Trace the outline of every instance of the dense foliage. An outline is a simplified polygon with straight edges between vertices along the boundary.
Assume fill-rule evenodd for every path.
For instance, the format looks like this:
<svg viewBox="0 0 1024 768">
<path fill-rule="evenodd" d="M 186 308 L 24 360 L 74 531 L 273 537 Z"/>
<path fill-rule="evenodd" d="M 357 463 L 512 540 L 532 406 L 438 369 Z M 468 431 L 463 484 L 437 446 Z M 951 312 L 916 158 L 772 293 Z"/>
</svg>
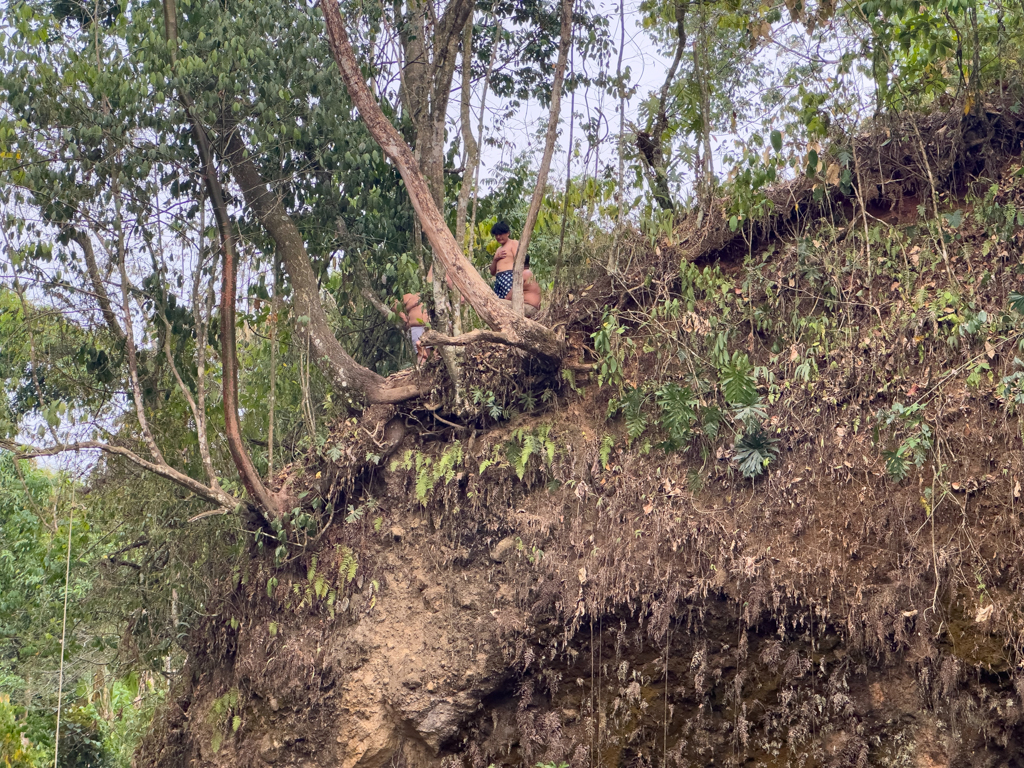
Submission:
<svg viewBox="0 0 1024 768">
<path fill-rule="evenodd" d="M 299 282 L 283 263 L 282 244 L 236 172 L 244 158 L 295 226 L 334 340 L 357 364 L 382 377 L 413 365 L 413 349 L 392 311 L 405 292 L 429 293 L 427 271 L 432 261 L 400 173 L 358 117 L 332 58 L 318 8 L 274 1 L 91 3 L 26 0 L 5 5 L 0 36 L 0 215 L 0 371 L 5 393 L 0 415 L 0 651 L 0 756 L 13 766 L 52 762 L 58 686 L 62 689 L 62 765 L 128 764 L 131 747 L 178 665 L 192 616 L 221 609 L 207 603 L 257 542 L 277 539 L 273 552 L 316 534 L 313 498 L 288 496 L 296 460 L 330 453 L 331 425 L 360 411 L 359 392 L 338 390 L 306 334 L 311 315 L 298 310 Z M 861 211 L 868 260 L 823 268 L 802 239 L 799 276 L 826 291 L 825 309 L 877 296 L 852 296 L 842 283 L 883 273 L 870 248 L 896 252 L 895 240 L 870 229 L 854 135 L 872 133 L 884 147 L 887 116 L 953 110 L 982 119 L 989 108 L 1020 113 L 1022 7 L 974 0 L 750 3 L 745 0 L 644 0 L 634 22 L 662 54 L 657 88 L 650 89 L 616 61 L 620 21 L 604 7 L 577 2 L 566 100 L 575 110 L 565 124 L 566 176 L 549 184 L 531 245 L 533 270 L 550 294 L 567 296 L 595 264 L 627 270 L 624 231 L 633 226 L 658 252 L 684 217 L 701 223 L 720 213 L 753 253 L 759 222 L 781 209 L 769 189 L 783 181 L 804 180 L 820 203 L 833 193 Z M 442 110 L 439 135 L 428 135 L 423 110 L 436 101 L 406 90 L 417 22 L 439 31 L 454 0 L 425 15 L 422 4 L 344 3 L 356 51 L 386 117 L 419 154 L 444 157 L 438 188 L 442 212 L 457 230 L 456 196 L 472 186 L 467 254 L 480 271 L 491 261 L 490 225 L 502 218 L 521 229 L 538 157 L 508 130 L 527 105 L 549 106 L 560 16 L 555 2 L 470 2 L 468 48 L 439 81 L 445 94 L 465 70 L 473 114 L 488 115 L 482 136 L 490 178 L 465 165 L 464 127 Z M 629 382 L 626 319 L 608 311 L 589 337 L 599 383 L 613 394 L 608 418 L 623 418 L 629 440 L 676 451 L 731 424 L 731 453 L 743 478 L 756 479 L 772 467 L 779 451 L 767 411 L 774 374 L 736 348 L 742 338 L 776 326 L 747 300 L 763 262 L 744 285 L 734 286 L 720 272 L 683 265 L 677 303 L 644 323 L 693 315 L 699 299 L 718 302 L 703 370 L 715 387 L 675 381 Z M 241 513 L 252 503 L 228 429 L 225 327 L 238 330 L 240 439 L 257 475 L 287 502 L 277 521 Z M 928 424 L 909 406 L 877 417 L 891 478 L 903 480 L 932 445 Z M 820 349 L 840 321 L 805 317 L 791 352 L 795 380 L 813 381 Z M 958 307 L 956 340 L 977 338 L 993 319 L 973 311 L 967 290 L 914 304 Z M 1024 220 L 993 194 L 978 201 L 996 240 L 1013 237 Z M 517 404 L 481 387 L 462 399 L 481 424 L 505 418 Z M 240 297 L 233 323 L 219 305 L 228 239 L 238 251 Z M 963 212 L 933 222 L 931 257 L 946 271 Z M 941 193 L 918 134 L 931 189 L 915 189 L 937 217 Z M 463 303 L 461 327 L 481 327 L 480 319 Z M 427 58 L 439 62 L 445 41 L 439 33 Z M 452 52 L 465 44 L 461 28 L 451 31 Z M 212 192 L 219 183 L 228 198 L 219 211 Z M 533 408 L 535 393 L 516 394 Z"/>
</svg>

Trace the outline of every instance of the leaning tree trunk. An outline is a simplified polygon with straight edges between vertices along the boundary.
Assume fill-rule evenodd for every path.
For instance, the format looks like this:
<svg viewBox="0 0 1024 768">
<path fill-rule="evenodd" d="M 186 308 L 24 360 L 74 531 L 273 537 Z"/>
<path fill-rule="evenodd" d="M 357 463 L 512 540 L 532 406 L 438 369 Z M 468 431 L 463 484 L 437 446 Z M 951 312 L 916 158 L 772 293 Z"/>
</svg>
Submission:
<svg viewBox="0 0 1024 768">
<path fill-rule="evenodd" d="M 292 286 L 296 330 L 303 341 L 308 343 L 318 365 L 340 391 L 359 391 L 371 403 L 399 403 L 421 393 L 416 386 L 388 387 L 384 378 L 354 361 L 334 336 L 319 297 L 319 286 L 311 265 L 302 235 L 279 199 L 259 173 L 237 130 L 229 130 L 227 145 L 223 149 L 246 202 L 276 244 Z"/>
<path fill-rule="evenodd" d="M 512 296 L 512 309 L 518 315 L 524 314 L 523 283 L 523 272 L 527 250 L 543 199 L 558 129 L 561 93 L 572 35 L 573 0 L 561 0 L 561 14 L 560 47 L 553 80 L 549 120 L 546 136 L 545 145 L 536 183 L 526 221 L 520 238 L 514 265 Z"/>
<path fill-rule="evenodd" d="M 674 11 L 676 22 L 677 43 L 674 57 L 660 91 L 657 111 L 647 130 L 638 132 L 636 142 L 655 201 L 664 210 L 675 210 L 668 178 L 663 143 L 663 135 L 668 126 L 667 109 L 668 97 L 685 49 L 687 40 L 685 21 L 689 0 L 677 0 Z"/>
<path fill-rule="evenodd" d="M 412 152 L 399 133 L 384 115 L 370 93 L 349 42 L 336 0 L 321 0 L 331 49 L 351 99 L 372 136 L 400 171 L 416 212 L 436 258 L 440 260 L 456 287 L 488 326 L 499 333 L 479 334 L 473 338 L 486 338 L 520 347 L 536 355 L 552 360 L 561 360 L 562 346 L 550 329 L 517 314 L 497 297 L 461 251 L 434 200 Z"/>
<path fill-rule="evenodd" d="M 220 331 L 222 374 L 222 398 L 226 437 L 230 454 L 246 491 L 252 501 L 264 515 L 279 516 L 278 505 L 262 482 L 242 438 L 238 410 L 238 370 L 235 333 L 236 329 L 235 310 L 237 278 L 237 255 L 234 245 L 234 235 L 208 135 L 195 114 L 187 97 L 182 93 L 180 100 L 191 125 L 193 137 L 202 167 L 202 172 L 216 220 L 222 251 L 222 275 Z M 171 51 L 172 65 L 176 62 L 177 40 L 176 6 L 174 0 L 164 0 L 165 34 Z"/>
</svg>

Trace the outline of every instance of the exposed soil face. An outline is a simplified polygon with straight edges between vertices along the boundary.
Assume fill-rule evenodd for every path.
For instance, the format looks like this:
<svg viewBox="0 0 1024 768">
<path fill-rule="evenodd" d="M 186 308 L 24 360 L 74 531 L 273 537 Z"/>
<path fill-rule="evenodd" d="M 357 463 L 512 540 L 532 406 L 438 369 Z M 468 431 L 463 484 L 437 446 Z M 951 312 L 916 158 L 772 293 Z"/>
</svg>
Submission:
<svg viewBox="0 0 1024 768">
<path fill-rule="evenodd" d="M 772 375 L 759 379 L 766 423 L 780 450 L 766 474 L 752 482 L 737 471 L 730 428 L 699 427 L 683 449 L 664 451 L 656 410 L 632 437 L 623 418 L 607 419 L 610 397 L 625 396 L 580 374 L 578 391 L 544 371 L 524 371 L 515 352 L 469 351 L 473 373 L 502 405 L 529 392 L 536 408 L 507 419 L 484 415 L 462 427 L 451 410 L 377 408 L 338 428 L 325 457 L 293 470 L 294 483 L 340 510 L 324 534 L 277 567 L 261 552 L 223 590 L 223 606 L 192 634 L 189 662 L 175 696 L 137 759 L 144 766 L 514 766 L 565 762 L 572 766 L 866 766 L 975 768 L 1024 765 L 1024 636 L 1021 493 L 1024 469 L 1020 424 L 1002 377 L 1015 375 L 1021 331 L 1006 309 L 1010 291 L 1022 292 L 1020 234 L 994 236 L 978 221 L 929 229 L 915 218 L 921 178 L 905 167 L 882 180 L 902 192 L 877 209 L 886 238 L 857 242 L 862 224 L 839 207 L 835 222 L 754 236 L 728 269 L 744 274 L 687 289 L 678 264 L 700 260 L 687 243 L 721 254 L 734 246 L 719 220 L 647 252 L 638 244 L 621 260 L 625 271 L 576 290 L 571 308 L 550 313 L 583 357 L 606 306 L 625 324 L 622 394 L 651 382 L 707 378 L 709 320 L 730 311 L 745 353 Z M 954 142 L 939 119 L 921 129 L 935 176 L 955 187 L 971 157 L 994 144 L 967 146 L 968 125 Z M 917 405 L 928 430 L 927 450 L 896 479 L 891 464 L 921 424 L 881 418 Z M 1024 191 L 1012 182 L 985 205 L 1024 205 Z M 692 290 L 692 309 L 654 312 Z M 890 150 L 911 166 L 915 147 L 908 139 Z M 711 385 L 697 394 L 703 408 L 717 397 Z"/>
<path fill-rule="evenodd" d="M 381 532 L 359 525 L 360 576 L 347 585 L 337 577 L 339 539 L 323 547 L 316 567 L 340 590 L 331 619 L 325 597 L 299 605 L 311 581 L 308 573 L 280 573 L 271 599 L 260 567 L 234 590 L 232 614 L 242 617 L 238 628 L 211 620 L 189 663 L 191 677 L 142 757 L 152 765 L 314 765 L 371 768 L 396 762 L 423 767 L 453 760 L 472 766 L 566 761 L 572 765 L 801 765 L 988 766 L 1021 764 L 1021 683 L 1015 635 L 1021 585 L 1019 521 L 1013 485 L 1024 472 L 1019 449 L 966 438 L 957 469 L 963 477 L 988 478 L 935 524 L 935 545 L 916 481 L 901 488 L 884 479 L 867 437 L 839 436 L 842 426 L 794 439 L 780 470 L 756 486 L 730 476 L 727 461 L 717 460 L 708 486 L 696 493 L 684 484 L 692 458 L 617 451 L 605 468 L 596 460 L 603 426 L 599 403 L 585 400 L 535 421 L 522 419 L 518 430 L 550 422 L 557 460 L 532 462 L 522 482 L 508 466 L 478 467 L 511 435 L 508 427 L 478 438 L 456 478 L 435 484 L 424 507 L 416 499 L 414 470 L 382 470 L 371 487 L 381 504 Z M 984 569 L 984 592 L 933 591 L 936 559 L 941 572 Z M 967 398 L 946 432 L 982 434 L 988 413 L 979 398 Z M 234 690 L 238 701 L 227 709 L 217 703 Z M 436 457 L 452 445 L 434 444 L 424 450 Z"/>
</svg>

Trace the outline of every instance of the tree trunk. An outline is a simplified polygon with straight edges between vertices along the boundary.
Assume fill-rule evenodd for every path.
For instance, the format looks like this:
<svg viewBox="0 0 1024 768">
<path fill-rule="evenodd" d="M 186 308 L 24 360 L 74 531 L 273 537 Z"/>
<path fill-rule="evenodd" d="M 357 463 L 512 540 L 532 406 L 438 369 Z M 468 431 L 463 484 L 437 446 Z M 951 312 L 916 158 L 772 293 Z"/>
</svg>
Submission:
<svg viewBox="0 0 1024 768">
<path fill-rule="evenodd" d="M 523 287 L 523 272 L 527 250 L 532 233 L 546 189 L 547 179 L 558 129 L 561 93 L 572 36 L 573 0 L 562 0 L 559 56 L 555 67 L 549 118 L 543 155 L 526 222 L 520 238 L 514 265 L 512 297 L 512 309 L 518 316 L 524 313 Z"/>
<path fill-rule="evenodd" d="M 484 142 L 484 124 L 485 110 L 491 75 L 495 64 L 501 28 L 501 19 L 494 15 L 495 27 L 493 36 L 492 49 L 484 79 L 478 119 L 478 126 L 477 135 L 479 139 L 478 147 Z M 476 226 L 479 201 L 479 179 L 480 165 L 479 156 L 474 164 L 472 192 L 473 196 L 473 208 L 470 223 L 470 259 L 475 251 Z"/>
<path fill-rule="evenodd" d="M 321 0 L 331 49 L 351 99 L 375 140 L 400 171 L 422 226 L 436 256 L 444 265 L 448 275 L 460 292 L 487 325 L 503 334 L 505 342 L 522 347 L 539 356 L 554 360 L 561 359 L 561 345 L 549 329 L 515 313 L 494 295 L 493 291 L 465 257 L 455 240 L 433 198 L 411 150 L 372 98 L 350 45 L 336 0 Z"/>
<path fill-rule="evenodd" d="M 701 11 L 698 40 L 694 42 L 694 73 L 698 83 L 700 99 L 701 127 L 700 143 L 704 146 L 697 152 L 699 159 L 697 181 L 698 202 L 702 211 L 709 211 L 714 199 L 714 164 L 711 143 L 710 87 L 708 81 L 709 76 L 707 56 L 708 34 L 707 36 L 708 18 L 707 0 L 701 0 L 699 7 Z"/>
<path fill-rule="evenodd" d="M 471 11 L 466 24 L 463 37 L 460 118 L 464 146 L 463 161 L 463 179 L 458 196 L 456 214 L 456 240 L 461 247 L 465 248 L 465 240 L 469 198 L 473 186 L 472 181 L 475 177 L 476 168 L 479 162 L 479 146 L 473 131 L 471 111 L 471 102 L 473 15 Z"/>
<path fill-rule="evenodd" d="M 662 139 L 664 132 L 668 127 L 667 108 L 668 97 L 686 46 L 685 16 L 689 5 L 689 0 L 675 2 L 675 10 L 677 41 L 674 57 L 660 91 L 657 113 L 648 125 L 648 130 L 638 132 L 636 142 L 655 201 L 664 210 L 675 210 L 668 179 Z"/>
<path fill-rule="evenodd" d="M 303 344 L 307 344 L 318 366 L 339 391 L 355 391 L 363 393 L 367 401 L 373 403 L 392 403 L 404 401 L 421 393 L 416 386 L 389 388 L 384 378 L 354 361 L 334 336 L 319 298 L 319 287 L 300 232 L 276 194 L 270 189 L 253 162 L 236 130 L 229 130 L 227 145 L 223 150 L 246 202 L 275 243 L 292 285 L 296 329 Z"/>
<path fill-rule="evenodd" d="M 404 58 L 403 87 L 405 103 L 416 132 L 414 147 L 420 166 L 436 206 L 444 207 L 444 156 L 447 110 L 461 35 L 473 8 L 473 0 L 452 0 L 440 18 L 433 18 L 432 0 L 408 0 L 409 13 L 403 17 L 398 3 L 394 4 Z M 428 40 L 434 41 L 432 46 L 427 45 Z"/>
</svg>

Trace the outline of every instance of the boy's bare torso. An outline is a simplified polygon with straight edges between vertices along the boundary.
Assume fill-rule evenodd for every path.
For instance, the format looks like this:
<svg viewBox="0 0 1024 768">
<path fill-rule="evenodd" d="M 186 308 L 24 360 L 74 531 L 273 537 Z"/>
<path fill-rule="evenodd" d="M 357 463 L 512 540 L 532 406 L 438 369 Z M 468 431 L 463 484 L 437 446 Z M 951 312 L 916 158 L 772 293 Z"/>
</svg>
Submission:
<svg viewBox="0 0 1024 768">
<path fill-rule="evenodd" d="M 514 263 L 519 241 L 511 239 L 507 234 L 503 235 L 499 235 L 495 238 L 499 243 L 499 247 L 492 258 L 492 262 L 489 269 L 492 276 L 501 272 L 510 271 L 514 268 Z"/>
</svg>

